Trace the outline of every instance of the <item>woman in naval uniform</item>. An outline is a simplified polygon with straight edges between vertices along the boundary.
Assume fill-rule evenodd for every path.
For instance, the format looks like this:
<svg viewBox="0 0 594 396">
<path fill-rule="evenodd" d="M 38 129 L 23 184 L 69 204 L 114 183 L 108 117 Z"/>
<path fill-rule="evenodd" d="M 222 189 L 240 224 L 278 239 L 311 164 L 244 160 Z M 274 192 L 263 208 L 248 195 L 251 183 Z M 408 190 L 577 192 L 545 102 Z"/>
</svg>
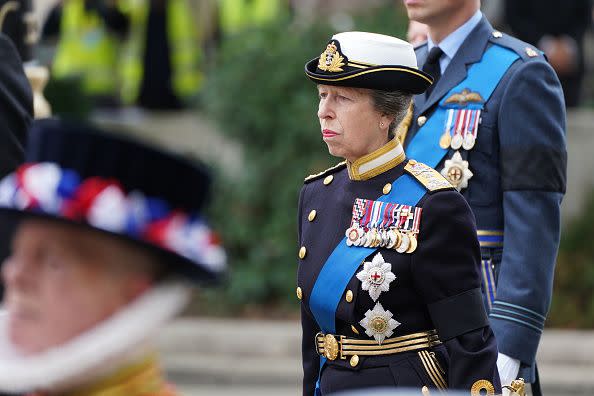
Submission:
<svg viewBox="0 0 594 396">
<path fill-rule="evenodd" d="M 318 115 L 322 137 L 331 155 L 345 159 L 336 166 L 306 179 L 299 198 L 299 262 L 297 296 L 301 301 L 302 322 L 303 394 L 308 396 L 367 387 L 401 387 L 451 389 L 462 389 L 473 394 L 492 394 L 501 392 L 496 366 L 497 348 L 482 303 L 478 270 L 480 255 L 473 215 L 462 196 L 433 169 L 406 157 L 395 130 L 405 117 L 412 95 L 424 92 L 432 81 L 430 76 L 418 70 L 412 45 L 396 38 L 364 32 L 346 32 L 334 35 L 320 56 L 306 63 L 305 73 L 317 86 L 319 97 Z"/>
</svg>

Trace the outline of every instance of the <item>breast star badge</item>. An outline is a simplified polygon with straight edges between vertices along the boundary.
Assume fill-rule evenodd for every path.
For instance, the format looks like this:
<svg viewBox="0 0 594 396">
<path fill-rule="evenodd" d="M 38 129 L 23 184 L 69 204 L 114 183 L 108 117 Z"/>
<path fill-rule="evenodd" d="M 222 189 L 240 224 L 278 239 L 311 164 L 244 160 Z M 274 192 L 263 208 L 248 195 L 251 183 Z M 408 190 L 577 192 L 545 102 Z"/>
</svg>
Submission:
<svg viewBox="0 0 594 396">
<path fill-rule="evenodd" d="M 463 189 L 468 187 L 468 182 L 470 178 L 472 178 L 473 174 L 470 170 L 468 161 L 463 160 L 459 152 L 456 152 L 451 159 L 445 161 L 445 165 L 441 172 L 441 173 L 459 192 Z"/>
<path fill-rule="evenodd" d="M 385 338 L 389 338 L 393 334 L 393 330 L 401 324 L 392 318 L 392 313 L 383 309 L 382 305 L 378 302 L 372 310 L 368 310 L 365 314 L 365 318 L 358 323 L 365 329 L 366 334 L 370 337 L 372 337 L 381 345 Z"/>
<path fill-rule="evenodd" d="M 389 284 L 397 278 L 391 271 L 391 264 L 385 262 L 381 253 L 377 253 L 373 258 L 371 262 L 364 262 L 364 269 L 355 275 L 362 283 L 362 289 L 369 292 L 370 295 L 374 302 L 379 298 L 381 292 L 389 290 Z"/>
</svg>

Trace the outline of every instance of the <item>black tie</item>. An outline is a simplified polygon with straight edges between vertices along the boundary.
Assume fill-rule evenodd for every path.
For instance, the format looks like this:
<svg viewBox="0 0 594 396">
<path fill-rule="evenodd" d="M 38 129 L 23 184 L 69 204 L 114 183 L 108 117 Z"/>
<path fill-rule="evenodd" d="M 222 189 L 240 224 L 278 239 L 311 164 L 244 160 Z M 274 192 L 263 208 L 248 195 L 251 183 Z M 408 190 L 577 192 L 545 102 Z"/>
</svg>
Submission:
<svg viewBox="0 0 594 396">
<path fill-rule="evenodd" d="M 427 73 L 433 76 L 434 80 L 433 84 L 427 89 L 426 93 L 426 97 L 429 97 L 433 89 L 436 85 L 441 76 L 441 72 L 439 60 L 444 52 L 437 45 L 431 49 L 423 66 L 422 70 Z"/>
</svg>

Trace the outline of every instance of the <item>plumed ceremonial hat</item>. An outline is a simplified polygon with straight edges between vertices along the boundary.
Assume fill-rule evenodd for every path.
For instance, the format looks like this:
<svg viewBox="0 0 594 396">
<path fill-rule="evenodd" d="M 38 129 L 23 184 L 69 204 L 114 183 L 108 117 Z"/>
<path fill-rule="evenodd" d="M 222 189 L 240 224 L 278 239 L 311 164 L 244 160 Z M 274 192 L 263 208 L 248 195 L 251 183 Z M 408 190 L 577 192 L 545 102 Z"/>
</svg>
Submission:
<svg viewBox="0 0 594 396">
<path fill-rule="evenodd" d="M 399 90 L 412 94 L 419 94 L 423 92 L 431 85 L 433 80 L 431 76 L 418 69 L 416 56 L 412 45 L 395 37 L 365 32 L 342 32 L 334 35 L 320 56 L 313 59 L 306 63 L 305 72 L 312 81 L 320 84 L 333 85 L 389 91 Z"/>
<path fill-rule="evenodd" d="M 73 224 L 106 233 L 148 249 L 162 257 L 166 269 L 179 273 L 199 282 L 217 280 L 224 274 L 226 266 L 225 252 L 201 214 L 210 187 L 210 176 L 204 166 L 114 133 L 109 133 L 86 124 L 56 120 L 42 120 L 35 123 L 30 131 L 25 163 L 0 181 L 0 224 L 8 226 L 25 217 L 39 217 Z"/>
</svg>

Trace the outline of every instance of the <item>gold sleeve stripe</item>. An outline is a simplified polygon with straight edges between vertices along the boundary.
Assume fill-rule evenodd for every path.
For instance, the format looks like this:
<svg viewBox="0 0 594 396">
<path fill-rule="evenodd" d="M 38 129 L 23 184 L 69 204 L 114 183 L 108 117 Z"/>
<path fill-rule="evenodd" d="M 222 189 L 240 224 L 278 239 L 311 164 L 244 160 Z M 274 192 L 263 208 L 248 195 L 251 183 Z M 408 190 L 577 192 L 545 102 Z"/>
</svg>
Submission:
<svg viewBox="0 0 594 396">
<path fill-rule="evenodd" d="M 447 386 L 438 372 L 431 363 L 431 359 L 426 351 L 421 351 L 417 353 L 427 373 L 436 387 L 439 389 L 446 389 Z"/>
</svg>

